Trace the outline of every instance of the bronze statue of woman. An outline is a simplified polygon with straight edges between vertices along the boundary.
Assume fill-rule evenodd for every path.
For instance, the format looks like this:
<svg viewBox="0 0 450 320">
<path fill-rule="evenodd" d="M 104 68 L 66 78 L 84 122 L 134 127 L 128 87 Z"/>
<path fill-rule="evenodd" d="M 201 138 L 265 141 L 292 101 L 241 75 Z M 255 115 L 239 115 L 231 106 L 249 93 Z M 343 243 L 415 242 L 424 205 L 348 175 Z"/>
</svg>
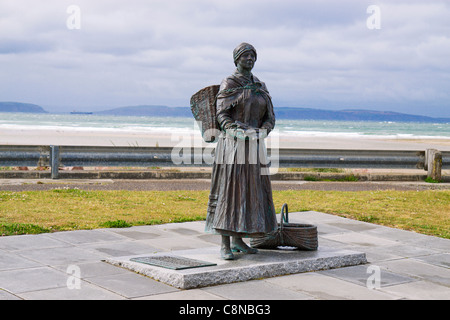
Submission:
<svg viewBox="0 0 450 320">
<path fill-rule="evenodd" d="M 260 153 L 255 157 L 252 152 L 264 150 L 264 139 L 275 126 L 275 118 L 272 101 L 265 84 L 252 74 L 252 70 L 257 59 L 257 53 L 254 47 L 247 43 L 241 43 L 233 52 L 234 62 L 237 68 L 233 74 L 222 81 L 217 97 L 216 108 L 217 119 L 221 132 L 216 147 L 206 225 L 206 231 L 222 235 L 221 257 L 226 260 L 234 259 L 233 250 L 251 254 L 258 253 L 257 249 L 250 247 L 244 242 L 242 238 L 255 238 L 274 231 L 277 227 L 277 223 L 273 201 L 270 178 L 267 171 L 267 162 L 260 160 L 265 156 Z"/>
</svg>

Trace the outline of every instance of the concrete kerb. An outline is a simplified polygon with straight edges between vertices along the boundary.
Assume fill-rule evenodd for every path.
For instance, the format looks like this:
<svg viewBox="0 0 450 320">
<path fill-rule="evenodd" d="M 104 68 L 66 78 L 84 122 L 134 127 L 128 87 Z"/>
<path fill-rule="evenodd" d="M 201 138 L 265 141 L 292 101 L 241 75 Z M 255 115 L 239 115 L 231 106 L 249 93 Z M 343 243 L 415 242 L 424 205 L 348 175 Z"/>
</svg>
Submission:
<svg viewBox="0 0 450 320">
<path fill-rule="evenodd" d="M 168 170 L 147 170 L 143 171 L 131 170 L 120 171 L 94 170 L 60 171 L 58 179 L 107 179 L 130 180 L 153 179 L 211 179 L 211 170 Z M 279 172 L 271 176 L 271 180 L 276 181 L 299 181 L 303 180 L 318 181 L 391 181 L 425 181 L 427 174 L 423 174 L 406 172 L 377 172 L 366 170 L 368 172 L 360 172 L 357 170 L 345 173 L 307 172 Z M 48 171 L 28 170 L 30 171 L 0 171 L 0 179 L 51 179 L 51 173 Z M 450 182 L 450 176 L 442 176 L 441 182 Z"/>
</svg>

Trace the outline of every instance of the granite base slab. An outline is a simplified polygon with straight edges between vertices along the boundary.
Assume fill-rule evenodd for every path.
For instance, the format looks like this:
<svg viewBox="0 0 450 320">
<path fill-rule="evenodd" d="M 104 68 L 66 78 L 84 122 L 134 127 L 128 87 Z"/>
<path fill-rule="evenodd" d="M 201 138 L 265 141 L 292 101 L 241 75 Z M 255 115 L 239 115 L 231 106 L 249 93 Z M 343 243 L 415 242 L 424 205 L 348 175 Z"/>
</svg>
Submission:
<svg viewBox="0 0 450 320">
<path fill-rule="evenodd" d="M 214 247 L 186 250 L 137 255 L 122 257 L 112 257 L 103 261 L 135 272 L 180 289 L 190 289 L 251 280 L 268 278 L 278 276 L 353 266 L 367 263 L 365 253 L 324 247 L 319 247 L 318 251 L 276 250 L 259 250 L 259 254 L 251 254 L 235 253 L 236 260 L 226 261 L 220 258 L 220 247 Z M 174 270 L 133 261 L 129 260 L 133 258 L 155 256 L 163 256 L 172 255 L 176 257 L 182 257 L 204 261 L 217 265 L 211 266 L 178 270 Z"/>
</svg>

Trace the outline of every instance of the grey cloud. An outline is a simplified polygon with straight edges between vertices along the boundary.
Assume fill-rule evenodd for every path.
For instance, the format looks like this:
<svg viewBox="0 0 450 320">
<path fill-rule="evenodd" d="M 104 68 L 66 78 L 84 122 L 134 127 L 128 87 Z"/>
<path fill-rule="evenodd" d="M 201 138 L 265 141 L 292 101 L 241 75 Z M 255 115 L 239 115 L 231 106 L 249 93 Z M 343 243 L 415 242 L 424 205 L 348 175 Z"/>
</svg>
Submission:
<svg viewBox="0 0 450 320">
<path fill-rule="evenodd" d="M 366 26 L 367 8 L 373 2 L 368 0 L 316 1 L 280 0 L 276 2 L 267 0 L 227 1 L 205 0 L 132 0 L 125 2 L 116 0 L 34 1 L 15 0 L 0 3 L 0 62 L 4 71 L 21 72 L 26 77 L 17 77 L 14 84 L 2 74 L 0 78 L 0 97 L 9 100 L 18 100 L 24 94 L 16 88 L 25 88 L 30 102 L 46 104 L 61 104 L 67 101 L 83 106 L 149 104 L 186 105 L 191 94 L 202 87 L 219 81 L 233 71 L 232 50 L 239 42 L 246 41 L 256 45 L 259 58 L 254 72 L 267 83 L 274 99 L 282 105 L 337 108 L 343 106 L 406 110 L 414 104 L 419 112 L 424 105 L 434 105 L 427 112 L 448 113 L 450 97 L 446 90 L 450 85 L 448 74 L 450 70 L 450 28 L 447 20 L 450 13 L 450 5 L 443 1 L 378 1 L 381 11 L 381 30 L 368 30 Z M 67 18 L 66 7 L 75 3 L 81 8 L 81 30 L 67 30 L 65 23 Z"/>
</svg>

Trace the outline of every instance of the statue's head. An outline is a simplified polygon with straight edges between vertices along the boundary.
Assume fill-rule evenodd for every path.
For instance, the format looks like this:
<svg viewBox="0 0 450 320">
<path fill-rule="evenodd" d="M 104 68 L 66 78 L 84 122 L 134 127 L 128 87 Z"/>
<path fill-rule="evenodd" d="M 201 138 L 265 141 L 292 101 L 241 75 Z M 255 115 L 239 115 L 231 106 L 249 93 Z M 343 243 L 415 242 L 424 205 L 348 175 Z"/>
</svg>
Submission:
<svg viewBox="0 0 450 320">
<path fill-rule="evenodd" d="M 249 51 L 252 51 L 254 54 L 255 60 L 256 62 L 257 57 L 257 53 L 255 48 L 250 44 L 246 43 L 242 43 L 236 47 L 233 52 L 233 56 L 235 65 L 237 66 L 238 61 L 241 56 L 245 53 Z"/>
</svg>

